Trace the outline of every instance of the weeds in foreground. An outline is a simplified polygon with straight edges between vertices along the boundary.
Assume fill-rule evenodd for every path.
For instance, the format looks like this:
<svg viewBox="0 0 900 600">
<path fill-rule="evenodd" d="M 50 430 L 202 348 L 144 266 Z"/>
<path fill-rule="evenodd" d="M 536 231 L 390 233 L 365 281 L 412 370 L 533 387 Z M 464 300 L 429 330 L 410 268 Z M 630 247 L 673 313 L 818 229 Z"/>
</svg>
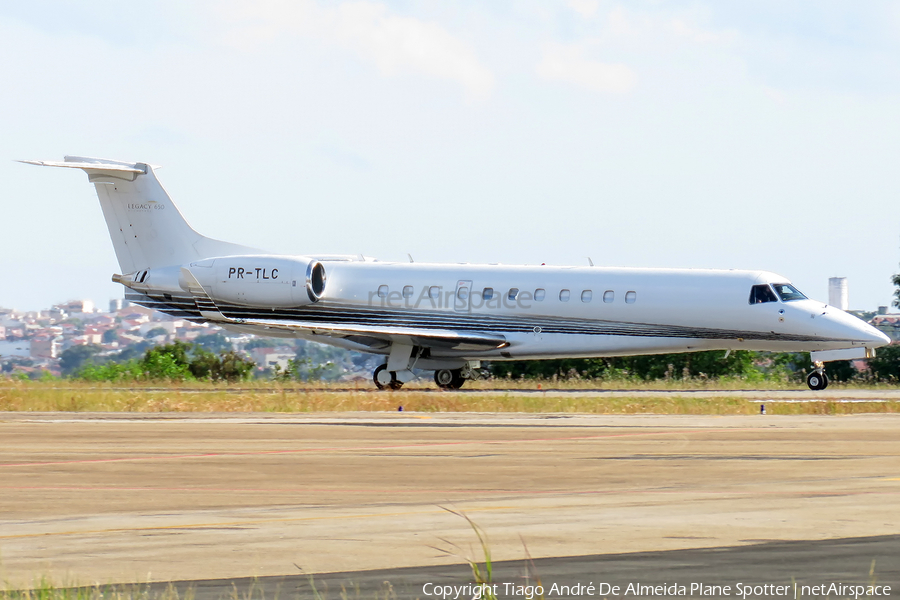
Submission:
<svg viewBox="0 0 900 600">
<path fill-rule="evenodd" d="M 509 595 L 506 589 L 509 583 L 497 584 L 494 579 L 494 564 L 486 533 L 464 512 L 442 507 L 446 511 L 453 515 L 464 519 L 475 534 L 481 551 L 482 559 L 466 551 L 457 544 L 444 538 L 438 538 L 452 549 L 431 546 L 442 553 L 466 562 L 472 570 L 473 586 L 469 596 L 479 600 L 498 600 L 499 589 L 502 584 L 504 595 Z M 529 600 L 544 600 L 544 590 L 540 577 L 532 575 L 537 573 L 534 564 L 524 539 L 520 536 L 526 558 L 524 579 L 527 585 L 518 588 L 525 591 L 525 597 Z M 533 576 L 535 584 L 529 585 Z"/>
<path fill-rule="evenodd" d="M 0 600 L 194 600 L 194 591 L 192 587 L 180 593 L 172 583 L 161 589 L 142 584 L 128 584 L 82 587 L 74 587 L 56 586 L 46 578 L 42 578 L 32 589 L 17 590 L 0 588 Z M 242 600 L 243 596 L 237 594 L 236 589 L 234 600 Z"/>
<path fill-rule="evenodd" d="M 483 565 L 479 562 L 478 558 L 468 553 L 457 544 L 444 538 L 437 538 L 452 548 L 451 550 L 434 546 L 432 548 L 449 556 L 463 560 L 470 566 L 477 591 L 471 596 L 487 600 L 497 600 L 497 596 L 494 590 L 493 569 L 490 547 L 485 533 L 469 516 L 462 512 L 455 511 L 445 507 L 441 508 L 453 515 L 465 519 L 476 535 L 483 554 Z"/>
</svg>

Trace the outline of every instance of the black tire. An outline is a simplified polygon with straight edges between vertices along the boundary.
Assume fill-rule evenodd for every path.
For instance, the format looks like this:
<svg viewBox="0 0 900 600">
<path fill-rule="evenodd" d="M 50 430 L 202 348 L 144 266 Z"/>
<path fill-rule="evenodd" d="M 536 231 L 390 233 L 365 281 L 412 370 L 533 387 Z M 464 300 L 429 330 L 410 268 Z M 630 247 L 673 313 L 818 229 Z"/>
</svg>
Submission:
<svg viewBox="0 0 900 600">
<path fill-rule="evenodd" d="M 465 381 L 461 373 L 462 369 L 456 369 L 452 370 L 448 369 L 443 369 L 435 371 L 434 378 L 435 384 L 442 389 L 453 389 L 453 390 L 461 388 Z"/>
<path fill-rule="evenodd" d="M 383 390 L 388 386 L 386 386 L 378 381 L 378 377 L 380 373 L 386 369 L 386 364 L 382 364 L 376 368 L 373 374 L 373 380 L 378 390 Z"/>
<path fill-rule="evenodd" d="M 373 374 L 373 380 L 377 388 L 380 390 L 388 389 L 393 390 L 400 390 L 404 384 L 396 378 L 396 372 L 390 372 L 391 380 L 388 384 L 383 384 L 378 381 L 378 375 L 388 367 L 385 363 L 376 368 Z"/>
<path fill-rule="evenodd" d="M 807 385 L 811 390 L 818 391 L 826 389 L 829 383 L 827 376 L 824 372 L 814 371 L 807 376 Z"/>
</svg>

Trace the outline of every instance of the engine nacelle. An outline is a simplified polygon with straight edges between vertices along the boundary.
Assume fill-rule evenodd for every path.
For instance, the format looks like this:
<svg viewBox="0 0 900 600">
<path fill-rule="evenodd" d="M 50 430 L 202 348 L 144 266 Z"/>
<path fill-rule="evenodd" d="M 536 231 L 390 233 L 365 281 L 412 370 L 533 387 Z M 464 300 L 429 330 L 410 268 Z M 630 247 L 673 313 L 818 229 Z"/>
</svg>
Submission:
<svg viewBox="0 0 900 600">
<path fill-rule="evenodd" d="M 318 301 L 324 294 L 326 281 L 325 268 L 319 261 L 305 257 L 285 257 L 266 255 L 243 255 L 211 258 L 181 266 L 177 265 L 141 270 L 126 275 L 114 275 L 112 280 L 141 293 L 169 295 L 190 292 L 190 288 L 182 272 L 182 268 L 188 269 L 213 300 L 255 307 L 280 308 L 311 304 Z"/>
<path fill-rule="evenodd" d="M 320 262 L 306 257 L 285 257 L 261 255 L 243 255 L 212 258 L 189 264 L 188 269 L 214 300 L 256 307 L 279 308 L 310 304 L 318 301 L 324 295 L 326 280 L 325 268 Z"/>
</svg>

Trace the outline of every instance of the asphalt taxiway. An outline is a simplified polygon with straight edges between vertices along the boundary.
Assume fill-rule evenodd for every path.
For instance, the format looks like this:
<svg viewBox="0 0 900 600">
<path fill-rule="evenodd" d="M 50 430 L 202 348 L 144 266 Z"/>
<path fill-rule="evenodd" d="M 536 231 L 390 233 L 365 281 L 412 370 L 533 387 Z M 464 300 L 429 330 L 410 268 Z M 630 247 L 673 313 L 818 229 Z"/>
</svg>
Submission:
<svg viewBox="0 0 900 600">
<path fill-rule="evenodd" d="M 494 560 L 521 563 L 527 555 L 544 565 L 543 579 L 563 576 L 563 565 L 593 565 L 595 556 L 630 556 L 649 578 L 665 572 L 653 566 L 666 552 L 693 552 L 695 570 L 704 566 L 703 554 L 752 557 L 733 560 L 731 576 L 761 574 L 752 550 L 785 542 L 795 543 L 797 555 L 819 548 L 821 561 L 796 561 L 791 577 L 810 577 L 811 564 L 849 564 L 838 540 L 857 537 L 877 550 L 859 555 L 867 579 L 869 562 L 863 555 L 896 557 L 900 536 L 900 416 L 583 416 L 392 413 L 272 415 L 8 413 L 0 415 L 0 581 L 26 587 L 41 575 L 57 581 L 90 583 L 248 578 L 370 571 L 402 575 L 404 568 L 456 574 L 465 558 L 483 558 L 471 525 L 457 513 L 466 514 L 486 532 Z M 895 578 L 898 568 L 883 557 L 876 575 Z"/>
</svg>

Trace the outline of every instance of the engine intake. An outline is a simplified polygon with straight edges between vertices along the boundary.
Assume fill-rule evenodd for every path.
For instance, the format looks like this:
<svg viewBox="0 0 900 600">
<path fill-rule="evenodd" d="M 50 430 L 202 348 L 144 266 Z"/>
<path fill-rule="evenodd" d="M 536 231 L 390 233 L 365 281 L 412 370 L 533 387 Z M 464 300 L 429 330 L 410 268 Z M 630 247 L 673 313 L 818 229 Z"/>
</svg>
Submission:
<svg viewBox="0 0 900 600">
<path fill-rule="evenodd" d="M 324 265 L 317 261 L 311 261 L 307 267 L 306 286 L 309 297 L 312 302 L 317 302 L 324 292 L 326 283 L 326 275 Z"/>
</svg>

